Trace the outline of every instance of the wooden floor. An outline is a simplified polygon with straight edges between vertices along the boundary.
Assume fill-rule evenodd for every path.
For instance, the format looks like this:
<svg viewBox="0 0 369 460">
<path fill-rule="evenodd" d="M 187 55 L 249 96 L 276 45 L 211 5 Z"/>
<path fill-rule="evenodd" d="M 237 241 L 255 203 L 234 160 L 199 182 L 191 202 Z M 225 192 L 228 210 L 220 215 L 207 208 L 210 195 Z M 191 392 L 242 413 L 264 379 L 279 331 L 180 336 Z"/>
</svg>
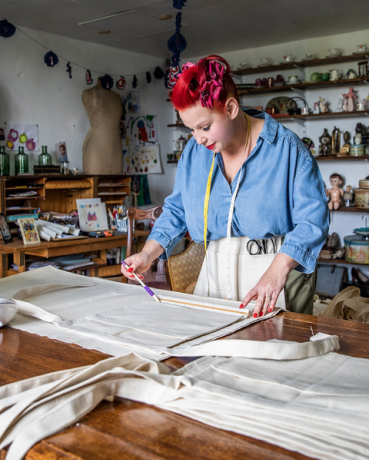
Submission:
<svg viewBox="0 0 369 460">
<path fill-rule="evenodd" d="M 138 459 L 174 459 L 229 460 L 233 459 L 268 460 L 307 459 L 302 455 L 287 451 L 276 446 L 237 434 L 216 429 L 184 417 L 148 405 L 127 400 L 117 400 L 112 403 L 104 402 L 75 425 L 46 439 L 34 446 L 26 456 L 26 460 L 54 460 L 69 459 L 97 460 Z M 6 327 L 0 330 L 0 385 L 54 371 L 95 363 L 108 356 L 100 353 Z M 235 339 L 267 340 L 275 338 L 303 342 L 308 340 L 311 335 L 310 325 L 315 333 L 320 332 L 339 335 L 341 347 L 340 353 L 365 358 L 369 358 L 369 325 L 344 321 L 285 312 L 273 318 L 253 325 L 227 337 Z M 177 369 L 191 360 L 172 358 L 164 362 L 172 369 Z M 5 452 L 0 453 L 0 460 L 4 458 Z"/>
</svg>

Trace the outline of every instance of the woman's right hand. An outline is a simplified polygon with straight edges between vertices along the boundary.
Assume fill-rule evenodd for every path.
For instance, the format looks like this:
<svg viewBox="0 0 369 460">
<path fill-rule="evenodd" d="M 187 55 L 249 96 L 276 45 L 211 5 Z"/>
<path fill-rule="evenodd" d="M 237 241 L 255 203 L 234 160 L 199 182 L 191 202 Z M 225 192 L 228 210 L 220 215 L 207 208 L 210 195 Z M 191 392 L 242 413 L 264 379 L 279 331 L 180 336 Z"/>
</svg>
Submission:
<svg viewBox="0 0 369 460">
<path fill-rule="evenodd" d="M 129 266 L 128 270 L 122 263 L 121 270 L 122 274 L 128 278 L 134 278 L 131 272 L 134 271 L 141 279 L 143 278 L 142 274 L 150 268 L 152 261 L 148 254 L 142 250 L 140 253 L 131 256 L 125 259 L 125 263 Z"/>
</svg>

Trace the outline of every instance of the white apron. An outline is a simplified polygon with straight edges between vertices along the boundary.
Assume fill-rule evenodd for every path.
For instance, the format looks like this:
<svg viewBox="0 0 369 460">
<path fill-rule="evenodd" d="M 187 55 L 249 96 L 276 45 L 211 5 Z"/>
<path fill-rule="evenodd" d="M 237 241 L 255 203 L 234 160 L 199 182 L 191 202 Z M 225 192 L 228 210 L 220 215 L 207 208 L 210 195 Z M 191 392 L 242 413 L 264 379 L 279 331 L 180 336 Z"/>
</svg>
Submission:
<svg viewBox="0 0 369 460">
<path fill-rule="evenodd" d="M 232 237 L 230 240 L 230 261 L 229 265 L 231 290 L 231 300 L 236 300 L 241 302 L 250 290 L 255 287 L 262 276 L 270 266 L 277 254 L 282 244 L 280 237 L 273 238 L 276 246 L 276 253 L 273 253 L 272 242 L 266 239 L 268 246 L 268 254 L 254 255 L 250 255 L 246 247 L 249 237 Z M 198 296 L 217 298 L 229 298 L 228 294 L 227 279 L 227 237 L 210 242 L 200 273 L 194 293 Z M 275 307 L 279 308 L 286 309 L 284 289 L 280 293 Z"/>
</svg>

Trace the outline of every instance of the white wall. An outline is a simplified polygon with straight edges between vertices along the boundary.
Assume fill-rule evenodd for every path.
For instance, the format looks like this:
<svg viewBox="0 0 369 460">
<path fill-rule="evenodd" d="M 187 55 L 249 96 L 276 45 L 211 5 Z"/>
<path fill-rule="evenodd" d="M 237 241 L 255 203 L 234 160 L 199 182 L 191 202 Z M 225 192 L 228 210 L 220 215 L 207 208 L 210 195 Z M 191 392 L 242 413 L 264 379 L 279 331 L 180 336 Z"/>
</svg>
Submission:
<svg viewBox="0 0 369 460">
<path fill-rule="evenodd" d="M 66 69 L 66 62 L 62 60 L 53 68 L 48 68 L 43 61 L 46 50 L 18 31 L 12 38 L 0 40 L 1 69 L 0 74 L 0 127 L 5 122 L 33 123 L 38 124 L 40 145 L 47 145 L 50 153 L 54 151 L 54 142 L 63 141 L 67 142 L 70 167 L 77 167 L 82 172 L 82 145 L 90 125 L 81 100 L 82 91 L 91 87 L 85 84 L 85 70 L 72 65 L 72 79 L 69 79 Z M 156 66 L 165 69 L 165 60 L 150 56 L 71 39 L 38 31 L 22 28 L 27 33 L 57 54 L 88 68 L 98 70 L 100 74 L 93 72 L 94 86 L 98 76 L 106 73 L 124 75 L 153 71 Z M 166 165 L 166 153 L 172 151 L 172 133 L 166 125 L 172 122 L 173 111 L 170 103 L 166 102 L 168 92 L 164 85 L 163 79 L 157 81 L 152 75 L 152 82 L 147 85 L 145 75 L 140 75 L 137 80 L 141 103 L 141 114 L 157 114 L 158 131 L 164 175 L 149 175 L 151 197 L 154 204 L 162 204 L 164 199 L 171 191 L 173 187 L 175 170 L 172 165 Z M 31 154 L 31 166 L 36 163 L 39 152 Z M 127 77 L 127 89 L 132 89 L 132 77 Z M 11 157 L 11 174 L 14 169 L 14 161 Z M 57 164 L 55 152 L 52 159 Z M 114 91 L 121 93 L 114 86 Z"/>
<path fill-rule="evenodd" d="M 369 45 L 369 29 L 351 33 L 317 38 L 281 44 L 274 44 L 267 47 L 240 50 L 221 54 L 229 63 L 232 69 L 238 68 L 240 62 L 248 62 L 254 67 L 260 64 L 260 58 L 271 58 L 275 64 L 282 62 L 285 54 L 293 54 L 298 61 L 304 58 L 306 53 L 317 53 L 320 58 L 327 56 L 329 48 L 343 48 L 345 56 L 356 51 L 356 45 L 363 43 Z M 292 121 L 283 121 L 284 125 L 294 131 L 301 137 L 310 137 L 313 141 L 316 147 L 320 146 L 318 139 L 326 127 L 331 134 L 336 125 L 342 132 L 349 131 L 353 136 L 357 122 L 369 125 L 369 117 L 363 115 L 362 117 L 316 120 L 312 120 L 301 125 Z M 325 185 L 329 188 L 329 176 L 335 172 L 341 174 L 345 180 L 344 185 L 351 185 L 358 188 L 358 181 L 369 175 L 369 161 L 360 161 L 356 162 L 344 161 L 329 162 L 318 162 Z M 333 213 L 331 215 L 330 233 L 335 232 L 339 234 L 342 246 L 344 236 L 353 234 L 353 229 L 364 225 L 360 217 L 366 213 Z M 313 108 L 313 103 L 318 100 L 320 95 L 326 99 L 330 111 L 336 111 L 338 99 L 348 90 L 348 86 L 340 88 L 328 88 L 317 90 L 307 90 L 305 94 L 309 107 Z M 272 74 L 260 72 L 252 75 L 243 76 L 241 81 L 235 78 L 236 83 L 245 82 L 254 82 L 257 77 L 263 78 L 271 76 L 275 78 L 276 74 L 281 73 L 287 81 L 288 75 L 298 75 L 303 80 L 310 80 L 310 75 L 314 72 L 329 71 L 332 67 L 325 65 L 324 66 L 306 68 L 306 74 L 296 69 Z M 273 94 L 249 96 L 241 98 L 241 104 L 253 106 L 261 105 L 265 108 L 268 101 L 276 96 L 296 96 L 298 95 L 289 91 Z M 358 71 L 357 62 L 344 63 L 333 66 L 344 73 L 350 68 Z M 364 85 L 354 87 L 360 100 L 367 97 L 369 92 L 369 86 Z M 196 62 L 203 56 L 187 59 L 192 62 Z M 369 267 L 362 270 L 369 275 Z M 345 142 L 341 136 L 341 145 Z M 213 54 L 217 54 L 215 49 Z"/>
</svg>

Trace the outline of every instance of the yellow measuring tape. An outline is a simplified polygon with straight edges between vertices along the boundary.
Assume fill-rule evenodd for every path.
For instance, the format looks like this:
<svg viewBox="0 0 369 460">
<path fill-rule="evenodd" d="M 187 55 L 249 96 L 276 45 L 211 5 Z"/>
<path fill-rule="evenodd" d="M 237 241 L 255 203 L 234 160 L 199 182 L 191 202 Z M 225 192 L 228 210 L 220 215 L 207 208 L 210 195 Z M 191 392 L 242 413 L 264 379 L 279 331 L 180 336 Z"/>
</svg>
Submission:
<svg viewBox="0 0 369 460">
<path fill-rule="evenodd" d="M 208 178 L 204 203 L 204 242 L 205 252 L 206 254 L 207 246 L 207 238 L 208 218 L 208 209 L 210 196 L 212 176 L 213 173 L 215 157 L 216 153 L 214 153 L 211 167 Z M 250 135 L 250 123 L 246 115 L 247 114 L 245 114 L 247 125 L 247 135 L 245 144 L 244 153 L 245 153 L 248 142 Z"/>
</svg>

